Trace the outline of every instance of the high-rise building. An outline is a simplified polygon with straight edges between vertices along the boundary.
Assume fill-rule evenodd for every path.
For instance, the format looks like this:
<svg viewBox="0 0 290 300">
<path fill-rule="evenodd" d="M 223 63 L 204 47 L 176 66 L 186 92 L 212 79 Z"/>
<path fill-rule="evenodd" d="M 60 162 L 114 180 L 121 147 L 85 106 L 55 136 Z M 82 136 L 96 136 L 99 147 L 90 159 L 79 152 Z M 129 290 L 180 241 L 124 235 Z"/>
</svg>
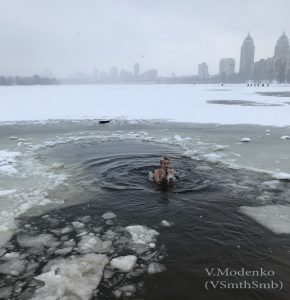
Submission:
<svg viewBox="0 0 290 300">
<path fill-rule="evenodd" d="M 282 58 L 287 58 L 287 57 L 289 53 L 289 40 L 284 31 L 282 35 L 280 38 L 279 38 L 275 47 L 274 56 L 275 59 Z"/>
<path fill-rule="evenodd" d="M 118 68 L 116 67 L 112 67 L 111 70 L 110 74 L 112 79 L 117 79 L 119 76 Z"/>
<path fill-rule="evenodd" d="M 290 50 L 289 50 L 287 59 L 286 68 L 286 80 L 289 84 L 290 80 Z"/>
<path fill-rule="evenodd" d="M 241 47 L 240 62 L 240 66 L 239 73 L 241 78 L 245 80 L 251 79 L 252 74 L 254 65 L 254 59 L 255 49 L 254 42 L 249 33 L 248 35 L 243 42 L 242 46 Z"/>
<path fill-rule="evenodd" d="M 209 76 L 208 65 L 204 62 L 198 65 L 198 77 L 203 78 L 208 78 Z"/>
<path fill-rule="evenodd" d="M 223 58 L 220 60 L 219 67 L 219 73 L 221 76 L 226 75 L 226 76 L 231 75 L 235 73 L 235 60 L 232 58 Z"/>
<path fill-rule="evenodd" d="M 279 82 L 284 82 L 287 76 L 289 68 L 289 40 L 284 31 L 282 35 L 280 38 L 279 38 L 275 47 L 274 56 L 274 67 L 275 79 Z"/>
<path fill-rule="evenodd" d="M 152 69 L 145 71 L 142 75 L 143 79 L 150 81 L 154 81 L 157 80 L 158 76 L 158 72 L 157 69 Z"/>
<path fill-rule="evenodd" d="M 134 72 L 133 72 L 135 77 L 139 77 L 140 75 L 140 67 L 138 63 L 135 63 L 134 66 Z"/>
</svg>

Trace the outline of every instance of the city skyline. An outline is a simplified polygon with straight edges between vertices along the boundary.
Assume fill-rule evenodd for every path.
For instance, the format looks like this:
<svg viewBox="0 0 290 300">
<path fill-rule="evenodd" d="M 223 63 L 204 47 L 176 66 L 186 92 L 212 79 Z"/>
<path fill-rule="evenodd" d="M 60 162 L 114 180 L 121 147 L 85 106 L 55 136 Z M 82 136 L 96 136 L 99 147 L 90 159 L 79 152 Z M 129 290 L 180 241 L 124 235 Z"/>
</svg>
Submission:
<svg viewBox="0 0 290 300">
<path fill-rule="evenodd" d="M 239 74 L 240 78 L 246 80 L 251 79 L 252 75 L 254 74 L 258 64 L 262 61 L 267 61 L 272 60 L 272 65 L 276 59 L 286 58 L 284 59 L 288 60 L 281 63 L 285 65 L 285 73 L 290 67 L 290 51 L 289 40 L 284 30 L 282 34 L 278 39 L 276 43 L 273 47 L 273 54 L 271 57 L 261 58 L 258 60 L 255 59 L 255 46 L 254 41 L 249 32 L 241 44 L 239 65 L 235 70 L 236 62 L 235 58 L 221 58 L 219 61 L 219 71 L 215 74 L 209 74 L 209 67 L 206 62 L 201 62 L 198 66 L 197 74 L 191 74 L 189 75 L 181 74 L 178 76 L 196 76 L 203 79 L 218 75 L 223 76 L 230 76 L 234 74 Z M 140 65 L 136 61 L 131 70 L 127 70 L 113 66 L 110 73 L 103 71 L 97 74 L 96 78 L 104 77 L 110 77 L 113 79 L 131 77 L 140 78 L 150 71 L 154 70 L 157 74 L 152 77 L 157 77 L 158 69 L 143 70 L 140 73 Z M 176 77 L 174 71 L 171 76 Z M 112 70 L 114 70 L 114 75 L 112 75 Z M 162 76 L 165 77 L 170 77 L 168 76 Z M 274 68 L 274 65 L 271 67 Z"/>
<path fill-rule="evenodd" d="M 219 71 L 215 74 L 209 74 L 209 67 L 206 62 L 198 63 L 198 70 L 197 74 L 186 75 L 182 74 L 178 76 L 173 72 L 170 76 L 160 76 L 157 69 L 152 68 L 147 70 L 142 70 L 139 63 L 135 62 L 131 70 L 124 69 L 117 66 L 112 66 L 109 72 L 102 70 L 94 69 L 92 73 L 79 72 L 73 76 L 61 79 L 73 83 L 93 83 L 101 82 L 105 83 L 124 82 L 154 82 L 159 83 L 166 82 L 170 82 L 169 78 L 180 78 L 182 82 L 190 83 L 190 79 L 208 79 L 212 78 L 224 82 L 244 82 L 249 80 L 265 82 L 271 82 L 276 79 L 279 82 L 290 81 L 290 48 L 289 39 L 283 30 L 282 35 L 278 38 L 274 49 L 274 56 L 255 60 L 255 45 L 254 40 L 249 33 L 243 41 L 240 50 L 240 61 L 239 68 L 235 70 L 236 62 L 234 58 L 221 58 L 219 61 Z M 22 77 L 16 76 L 4 76 L 0 73 L 0 85 L 23 84 L 31 84 L 39 82 L 42 84 L 53 84 L 53 81 L 49 81 L 49 74 L 41 77 L 37 74 L 33 76 L 26 76 Z"/>
<path fill-rule="evenodd" d="M 206 60 L 212 74 L 218 74 L 220 57 L 233 57 L 239 66 L 240 41 L 250 32 L 255 39 L 256 59 L 273 56 L 273 45 L 284 29 L 289 35 L 290 25 L 288 14 L 290 3 L 285 0 L 265 0 L 262 5 L 258 0 L 231 1 L 225 0 L 215 2 L 208 0 L 201 1 L 145 0 L 138 1 L 128 0 L 121 1 L 111 0 L 84 0 L 64 0 L 60 2 L 56 0 L 27 0 L 22 2 L 15 0 L 1 0 L 0 17 L 3 25 L 0 29 L 1 46 L 0 53 L 0 74 L 13 75 L 52 74 L 57 77 L 67 77 L 78 71 L 91 73 L 96 68 L 100 70 L 107 70 L 112 66 L 118 66 L 129 70 L 137 60 L 144 71 L 155 67 L 161 76 L 197 74 L 197 65 Z"/>
</svg>

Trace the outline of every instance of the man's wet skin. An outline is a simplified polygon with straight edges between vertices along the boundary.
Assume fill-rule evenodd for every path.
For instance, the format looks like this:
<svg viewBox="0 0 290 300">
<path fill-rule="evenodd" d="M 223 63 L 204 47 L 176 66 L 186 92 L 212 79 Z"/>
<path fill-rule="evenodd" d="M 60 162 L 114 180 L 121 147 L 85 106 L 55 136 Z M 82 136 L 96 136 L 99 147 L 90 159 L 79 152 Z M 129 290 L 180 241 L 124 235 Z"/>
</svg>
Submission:
<svg viewBox="0 0 290 300">
<path fill-rule="evenodd" d="M 176 175 L 174 170 L 172 169 L 170 169 L 170 161 L 168 157 L 162 157 L 160 160 L 160 168 L 155 170 L 154 175 L 154 181 L 158 184 L 172 184 L 176 178 Z"/>
</svg>

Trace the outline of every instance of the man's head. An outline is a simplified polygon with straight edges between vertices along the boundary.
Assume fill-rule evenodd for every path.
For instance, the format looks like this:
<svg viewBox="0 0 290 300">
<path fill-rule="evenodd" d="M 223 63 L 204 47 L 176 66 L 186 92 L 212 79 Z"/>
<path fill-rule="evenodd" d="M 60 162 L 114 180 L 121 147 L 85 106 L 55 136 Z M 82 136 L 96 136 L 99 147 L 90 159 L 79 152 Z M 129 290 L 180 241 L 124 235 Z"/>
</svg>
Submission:
<svg viewBox="0 0 290 300">
<path fill-rule="evenodd" d="M 160 161 L 160 167 L 165 170 L 167 170 L 169 167 L 170 163 L 170 159 L 167 157 L 165 156 L 161 158 Z"/>
</svg>

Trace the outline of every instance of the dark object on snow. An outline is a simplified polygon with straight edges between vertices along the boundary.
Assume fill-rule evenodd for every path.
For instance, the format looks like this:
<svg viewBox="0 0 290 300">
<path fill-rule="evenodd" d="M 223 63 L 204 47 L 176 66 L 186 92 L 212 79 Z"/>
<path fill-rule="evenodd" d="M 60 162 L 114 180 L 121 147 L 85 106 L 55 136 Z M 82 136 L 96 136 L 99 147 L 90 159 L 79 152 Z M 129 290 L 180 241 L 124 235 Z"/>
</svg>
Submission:
<svg viewBox="0 0 290 300">
<path fill-rule="evenodd" d="M 101 120 L 100 119 L 99 124 L 105 124 L 110 123 L 111 120 Z"/>
</svg>

